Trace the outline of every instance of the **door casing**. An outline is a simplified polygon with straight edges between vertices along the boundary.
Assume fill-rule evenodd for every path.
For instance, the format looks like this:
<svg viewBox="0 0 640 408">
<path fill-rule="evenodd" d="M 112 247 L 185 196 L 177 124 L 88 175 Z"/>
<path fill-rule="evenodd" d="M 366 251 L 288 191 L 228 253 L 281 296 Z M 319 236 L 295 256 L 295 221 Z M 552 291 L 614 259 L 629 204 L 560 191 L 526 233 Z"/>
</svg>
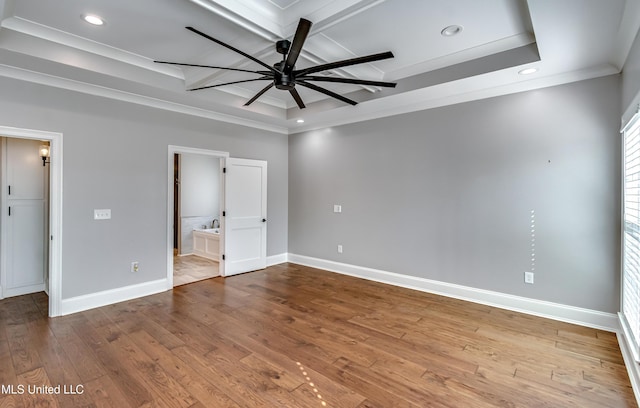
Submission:
<svg viewBox="0 0 640 408">
<path fill-rule="evenodd" d="M 168 174 L 167 178 L 168 182 L 167 191 L 168 192 L 167 203 L 167 290 L 173 289 L 173 246 L 174 208 L 174 158 L 175 154 L 197 154 L 214 157 L 221 158 L 220 162 L 222 167 L 225 161 L 229 156 L 228 152 L 219 151 L 181 146 L 168 145 Z M 224 178 L 221 170 L 220 198 L 221 208 L 224 202 Z M 224 248 L 224 217 L 220 218 L 220 226 L 222 233 L 220 239 L 221 248 Z M 220 276 L 224 276 L 224 261 L 220 258 L 219 265 Z"/>
<path fill-rule="evenodd" d="M 49 298 L 49 316 L 52 317 L 61 315 L 62 281 L 62 215 L 63 191 L 62 187 L 63 161 L 63 133 L 4 126 L 0 126 L 0 136 L 12 138 L 20 138 L 46 141 L 50 142 L 50 157 L 49 161 L 50 171 L 49 185 L 50 189 L 49 230 L 49 286 L 48 290 Z M 3 210 L 1 216 L 3 220 L 2 225 L 6 225 L 6 214 Z M 5 232 L 2 232 L 1 241 L 6 242 Z M 0 273 L 6 273 L 2 269 Z M 3 207 L 7 204 L 3 203 Z"/>
</svg>

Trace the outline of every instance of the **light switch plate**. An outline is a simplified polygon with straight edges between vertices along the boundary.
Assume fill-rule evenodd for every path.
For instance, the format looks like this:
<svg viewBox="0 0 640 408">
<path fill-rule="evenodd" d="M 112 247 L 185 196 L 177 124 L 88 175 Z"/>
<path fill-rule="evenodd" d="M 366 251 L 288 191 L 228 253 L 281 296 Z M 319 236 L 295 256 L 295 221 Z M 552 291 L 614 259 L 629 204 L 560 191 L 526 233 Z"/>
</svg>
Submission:
<svg viewBox="0 0 640 408">
<path fill-rule="evenodd" d="M 341 205 L 334 205 L 334 213 L 341 213 L 342 209 L 341 210 Z"/>
<path fill-rule="evenodd" d="M 525 272 L 524 275 L 524 280 L 526 284 L 534 284 L 534 273 L 532 272 Z"/>
<path fill-rule="evenodd" d="M 109 209 L 94 209 L 94 220 L 104 220 L 111 219 L 111 210 Z"/>
</svg>

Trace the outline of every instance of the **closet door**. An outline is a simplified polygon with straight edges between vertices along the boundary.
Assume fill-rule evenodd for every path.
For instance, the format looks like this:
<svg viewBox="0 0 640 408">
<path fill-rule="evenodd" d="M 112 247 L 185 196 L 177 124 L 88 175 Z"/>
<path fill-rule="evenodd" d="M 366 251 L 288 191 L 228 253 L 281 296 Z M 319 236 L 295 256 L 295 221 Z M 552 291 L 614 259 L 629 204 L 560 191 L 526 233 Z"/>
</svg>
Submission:
<svg viewBox="0 0 640 408">
<path fill-rule="evenodd" d="M 3 153 L 4 173 L 6 174 L 4 190 L 5 203 L 4 207 L 5 213 L 3 227 L 3 254 L 4 278 L 3 297 L 9 297 L 45 290 L 45 237 L 46 201 L 45 197 L 46 169 L 38 155 L 38 148 L 41 142 L 35 140 L 7 138 Z"/>
<path fill-rule="evenodd" d="M 9 200 L 44 200 L 45 190 L 45 168 L 42 164 L 42 160 L 39 156 L 39 146 L 43 143 L 36 140 L 11 138 L 8 137 L 6 147 L 6 166 L 7 182 L 9 188 L 7 191 Z"/>
<path fill-rule="evenodd" d="M 44 203 L 39 200 L 21 200 L 10 205 L 11 213 L 7 220 L 7 230 L 9 238 L 9 249 L 7 253 L 7 291 L 6 296 L 14 296 L 27 293 L 31 293 L 44 290 L 44 241 L 43 237 L 44 219 Z"/>
</svg>

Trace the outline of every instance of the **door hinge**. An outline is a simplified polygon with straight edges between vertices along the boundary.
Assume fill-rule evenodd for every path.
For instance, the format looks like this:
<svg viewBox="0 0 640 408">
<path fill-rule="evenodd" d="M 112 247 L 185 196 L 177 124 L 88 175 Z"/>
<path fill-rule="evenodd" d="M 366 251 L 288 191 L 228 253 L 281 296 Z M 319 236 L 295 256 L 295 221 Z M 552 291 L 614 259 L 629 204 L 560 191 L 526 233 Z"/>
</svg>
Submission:
<svg viewBox="0 0 640 408">
<path fill-rule="evenodd" d="M 226 167 L 223 167 L 223 173 L 226 173 Z"/>
<path fill-rule="evenodd" d="M 222 257 L 222 260 L 225 260 L 225 255 L 223 253 Z"/>
<path fill-rule="evenodd" d="M 9 184 L 8 189 L 8 195 L 11 195 L 11 187 Z"/>
<path fill-rule="evenodd" d="M 226 211 L 223 211 L 222 214 L 223 217 L 226 216 Z"/>
<path fill-rule="evenodd" d="M 8 210 L 8 215 L 11 216 L 11 208 L 9 205 Z"/>
</svg>

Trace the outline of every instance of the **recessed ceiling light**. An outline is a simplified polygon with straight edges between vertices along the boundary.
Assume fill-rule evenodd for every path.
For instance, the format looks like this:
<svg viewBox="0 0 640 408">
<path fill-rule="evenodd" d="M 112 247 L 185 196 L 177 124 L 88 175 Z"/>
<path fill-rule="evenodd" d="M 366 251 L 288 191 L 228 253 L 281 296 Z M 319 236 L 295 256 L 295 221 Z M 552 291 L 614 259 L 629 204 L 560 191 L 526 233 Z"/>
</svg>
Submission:
<svg viewBox="0 0 640 408">
<path fill-rule="evenodd" d="M 104 21 L 101 17 L 94 15 L 83 15 L 82 17 L 84 21 L 90 24 L 98 26 L 104 25 Z"/>
<path fill-rule="evenodd" d="M 527 68 L 517 72 L 521 75 L 529 75 L 537 72 L 537 68 Z"/>
<path fill-rule="evenodd" d="M 441 35 L 447 37 L 449 37 L 457 35 L 463 31 L 463 27 L 459 25 L 451 25 L 447 27 L 446 27 L 441 31 Z"/>
<path fill-rule="evenodd" d="M 304 123 L 305 122 L 304 119 L 298 119 L 297 118 L 296 123 Z"/>
</svg>

